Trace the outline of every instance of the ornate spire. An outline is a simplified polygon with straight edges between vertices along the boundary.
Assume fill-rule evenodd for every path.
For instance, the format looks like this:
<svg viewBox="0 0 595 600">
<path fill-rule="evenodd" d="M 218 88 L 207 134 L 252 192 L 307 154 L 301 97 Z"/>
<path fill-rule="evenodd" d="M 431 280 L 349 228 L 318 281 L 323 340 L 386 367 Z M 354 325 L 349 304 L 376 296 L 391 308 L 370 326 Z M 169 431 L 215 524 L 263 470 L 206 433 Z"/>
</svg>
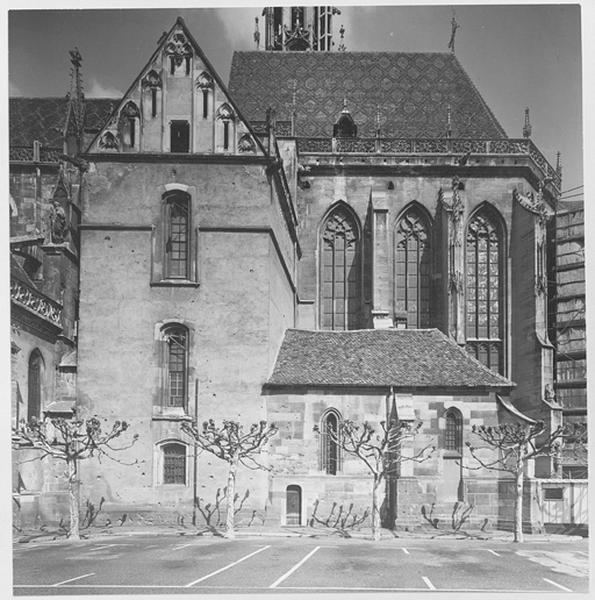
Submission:
<svg viewBox="0 0 595 600">
<path fill-rule="evenodd" d="M 85 109 L 82 76 L 81 72 L 82 58 L 77 46 L 69 52 L 72 66 L 70 72 L 71 83 L 70 90 L 68 94 L 68 122 L 67 127 L 71 127 L 72 124 L 73 131 L 79 144 L 79 150 L 82 138 L 84 123 L 84 117 Z"/>
<path fill-rule="evenodd" d="M 451 107 L 449 104 L 447 107 L 447 122 L 446 135 L 447 139 L 452 137 L 452 132 L 451 111 Z"/>
<path fill-rule="evenodd" d="M 253 35 L 256 46 L 256 50 L 259 50 L 260 35 L 259 28 L 259 21 L 258 17 L 255 17 L 255 30 Z"/>
<path fill-rule="evenodd" d="M 343 25 L 341 25 L 341 27 L 339 31 L 340 35 L 340 41 L 339 45 L 337 49 L 340 52 L 345 52 L 346 48 L 344 43 L 344 39 L 345 29 Z"/>
<path fill-rule="evenodd" d="M 451 35 L 448 47 L 453 54 L 455 51 L 455 38 L 457 30 L 460 26 L 456 20 L 455 16 L 455 12 L 453 8 L 452 14 L 451 25 Z"/>
<path fill-rule="evenodd" d="M 556 155 L 556 172 L 560 179 L 562 178 L 562 168 L 561 153 L 559 150 Z"/>
<path fill-rule="evenodd" d="M 525 111 L 524 124 L 522 132 L 524 138 L 530 138 L 532 130 L 531 123 L 530 125 L 529 108 L 527 107 L 526 106 Z"/>
</svg>

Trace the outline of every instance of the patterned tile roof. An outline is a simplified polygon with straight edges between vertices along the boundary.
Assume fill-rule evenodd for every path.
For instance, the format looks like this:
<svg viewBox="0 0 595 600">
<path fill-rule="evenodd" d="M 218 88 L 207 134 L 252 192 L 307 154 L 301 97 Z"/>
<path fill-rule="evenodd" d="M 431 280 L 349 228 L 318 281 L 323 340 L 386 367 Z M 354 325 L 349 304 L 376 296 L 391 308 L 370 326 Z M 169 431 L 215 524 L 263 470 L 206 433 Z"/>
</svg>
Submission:
<svg viewBox="0 0 595 600">
<path fill-rule="evenodd" d="M 32 147 L 33 141 L 38 140 L 44 147 L 61 148 L 63 143 L 62 133 L 64 129 L 67 107 L 67 98 L 29 98 L 15 97 L 9 99 L 9 139 L 11 147 Z M 93 98 L 85 100 L 85 130 L 97 131 L 107 119 L 113 106 L 117 104 L 118 100 Z M 23 156 L 23 161 L 29 158 Z"/>
<path fill-rule="evenodd" d="M 454 55 L 449 53 L 333 52 L 290 52 L 245 51 L 234 52 L 228 89 L 249 121 L 264 121 L 266 108 L 270 106 L 276 108 L 278 121 L 290 119 L 294 86 L 296 90 L 296 131 L 298 136 L 306 137 L 331 136 L 333 126 L 340 114 L 344 98 L 356 124 L 360 138 L 375 136 L 377 107 L 380 113 L 381 135 L 387 137 L 443 137 L 447 128 L 447 106 L 451 107 L 452 137 L 501 139 L 507 136 Z"/>
<path fill-rule="evenodd" d="M 298 385 L 325 386 L 360 386 L 445 388 L 508 387 L 515 386 L 511 381 L 491 371 L 437 329 L 414 330 L 409 329 L 340 331 L 312 331 L 288 329 L 282 343 L 272 375 L 267 383 L 273 386 Z"/>
</svg>

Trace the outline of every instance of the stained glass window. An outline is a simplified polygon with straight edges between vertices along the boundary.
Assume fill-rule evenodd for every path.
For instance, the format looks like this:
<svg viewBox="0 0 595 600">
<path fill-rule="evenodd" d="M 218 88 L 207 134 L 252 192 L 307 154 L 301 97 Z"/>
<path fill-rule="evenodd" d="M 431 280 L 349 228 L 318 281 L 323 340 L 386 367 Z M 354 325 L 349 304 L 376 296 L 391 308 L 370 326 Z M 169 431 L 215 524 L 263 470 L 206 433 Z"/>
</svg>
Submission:
<svg viewBox="0 0 595 600">
<path fill-rule="evenodd" d="M 467 349 L 481 362 L 496 372 L 503 373 L 503 288 L 502 265 L 502 234 L 496 215 L 485 207 L 474 215 L 468 224 L 466 243 L 466 327 Z"/>
<path fill-rule="evenodd" d="M 395 231 L 394 293 L 395 297 L 395 312 L 407 314 L 407 327 L 412 328 L 426 328 L 430 326 L 430 241 L 429 224 L 422 211 L 416 207 L 410 207 L 398 222 Z"/>
<path fill-rule="evenodd" d="M 329 330 L 340 330 L 357 329 L 360 325 L 361 280 L 360 253 L 360 240 L 359 231 L 354 217 L 344 207 L 337 207 L 327 219 L 322 232 L 321 253 L 321 328 Z"/>
<path fill-rule="evenodd" d="M 169 443 L 162 446 L 163 458 L 163 484 L 186 484 L 186 446 L 179 443 Z"/>
</svg>

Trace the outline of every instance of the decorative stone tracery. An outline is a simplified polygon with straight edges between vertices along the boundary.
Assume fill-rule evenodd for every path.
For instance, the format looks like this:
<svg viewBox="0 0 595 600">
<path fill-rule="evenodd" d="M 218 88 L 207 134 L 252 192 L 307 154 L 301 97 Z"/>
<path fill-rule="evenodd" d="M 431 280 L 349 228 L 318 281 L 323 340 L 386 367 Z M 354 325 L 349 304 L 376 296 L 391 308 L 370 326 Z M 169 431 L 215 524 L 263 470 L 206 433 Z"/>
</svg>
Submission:
<svg viewBox="0 0 595 600">
<path fill-rule="evenodd" d="M 117 150 L 119 147 L 119 142 L 117 134 L 115 134 L 109 131 L 105 131 L 102 135 L 99 141 L 99 147 L 103 149 L 110 150 Z"/>
<path fill-rule="evenodd" d="M 246 133 L 241 136 L 238 142 L 238 150 L 241 152 L 255 152 L 255 145 L 254 141 L 250 135 L 250 134 Z"/>
<path fill-rule="evenodd" d="M 58 327 L 61 327 L 61 310 L 59 306 L 43 296 L 39 293 L 32 290 L 16 280 L 11 280 L 11 300 L 16 303 L 23 306 L 39 315 L 40 317 Z"/>
<path fill-rule="evenodd" d="M 233 110 L 228 103 L 224 103 L 218 108 L 217 113 L 217 119 L 224 120 L 235 120 L 235 114 Z"/>
<path fill-rule="evenodd" d="M 199 89 L 212 89 L 214 84 L 212 76 L 208 72 L 204 71 L 197 77 L 195 86 Z"/>
<path fill-rule="evenodd" d="M 173 35 L 173 39 L 165 45 L 165 53 L 172 57 L 175 64 L 178 68 L 180 66 L 186 57 L 192 56 L 192 48 L 186 37 L 183 33 L 179 32 Z"/>
<path fill-rule="evenodd" d="M 162 89 L 162 80 L 160 75 L 154 70 L 150 70 L 142 80 L 142 88 L 155 88 Z"/>
</svg>

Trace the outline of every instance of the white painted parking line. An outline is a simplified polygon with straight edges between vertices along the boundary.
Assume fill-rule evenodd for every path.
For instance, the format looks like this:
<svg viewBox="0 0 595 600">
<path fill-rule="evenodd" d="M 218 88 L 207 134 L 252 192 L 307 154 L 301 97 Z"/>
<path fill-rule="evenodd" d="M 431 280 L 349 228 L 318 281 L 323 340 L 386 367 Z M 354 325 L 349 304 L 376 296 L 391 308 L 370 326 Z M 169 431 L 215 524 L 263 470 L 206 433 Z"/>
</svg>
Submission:
<svg viewBox="0 0 595 600">
<path fill-rule="evenodd" d="M 266 545 L 255 551 L 245 556 L 238 560 L 233 562 L 226 566 L 219 569 L 183 586 L 185 587 L 190 587 L 224 571 L 263 551 L 272 546 Z"/>
<path fill-rule="evenodd" d="M 543 580 L 547 582 L 564 591 L 568 592 L 572 592 L 572 590 L 553 581 L 544 577 Z"/>
<path fill-rule="evenodd" d="M 286 579 L 293 573 L 303 565 L 313 554 L 319 550 L 320 546 L 317 546 L 288 571 L 274 582 L 274 583 L 269 586 L 269 588 L 275 588 Z"/>
<path fill-rule="evenodd" d="M 422 576 L 422 579 L 430 590 L 436 590 L 435 586 L 432 583 L 429 579 L 428 577 Z"/>
<path fill-rule="evenodd" d="M 179 550 L 192 545 L 192 543 L 187 543 L 180 546 L 174 547 L 173 546 L 172 551 L 174 551 Z"/>
<path fill-rule="evenodd" d="M 52 587 L 55 587 L 71 582 L 87 577 L 94 575 L 96 573 L 90 573 L 79 576 L 66 580 L 53 584 Z"/>
<path fill-rule="evenodd" d="M 590 555 L 586 552 L 581 551 L 577 551 L 575 552 L 586 557 L 587 557 Z"/>
<path fill-rule="evenodd" d="M 488 549 L 488 553 L 489 552 L 496 556 L 500 557 L 501 555 L 498 553 L 490 549 Z"/>
<path fill-rule="evenodd" d="M 406 554 L 410 554 L 409 552 L 406 548 L 402 548 L 402 551 Z"/>
</svg>

